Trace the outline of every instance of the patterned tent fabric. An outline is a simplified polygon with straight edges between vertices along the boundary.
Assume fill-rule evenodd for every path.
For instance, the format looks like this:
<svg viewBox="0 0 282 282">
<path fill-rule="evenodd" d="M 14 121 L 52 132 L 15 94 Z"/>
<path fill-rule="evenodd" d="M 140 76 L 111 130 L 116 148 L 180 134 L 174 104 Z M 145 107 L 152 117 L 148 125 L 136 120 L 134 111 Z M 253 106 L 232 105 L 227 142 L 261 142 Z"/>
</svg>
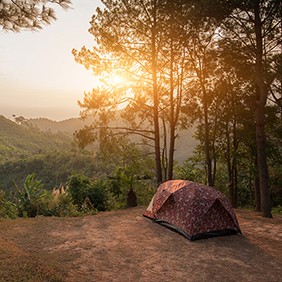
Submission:
<svg viewBox="0 0 282 282">
<path fill-rule="evenodd" d="M 144 214 L 144 216 L 148 217 L 161 224 L 162 224 L 179 232 L 186 237 L 191 240 L 213 236 L 224 235 L 228 234 L 241 233 L 239 225 L 235 214 L 229 202 L 224 194 L 213 188 L 205 185 L 189 181 L 181 180 L 171 180 L 161 184 Z"/>
</svg>

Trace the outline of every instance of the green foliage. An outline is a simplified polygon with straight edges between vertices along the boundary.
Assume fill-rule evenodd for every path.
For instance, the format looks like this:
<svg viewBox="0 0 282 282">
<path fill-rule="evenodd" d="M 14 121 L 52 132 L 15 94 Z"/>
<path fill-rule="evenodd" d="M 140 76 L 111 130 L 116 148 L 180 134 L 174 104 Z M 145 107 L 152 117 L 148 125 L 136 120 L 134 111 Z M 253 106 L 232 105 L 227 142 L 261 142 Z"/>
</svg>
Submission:
<svg viewBox="0 0 282 282">
<path fill-rule="evenodd" d="M 146 204 L 154 190 L 153 178 L 163 178 L 154 171 L 165 171 L 172 165 L 169 145 L 173 145 L 181 122 L 184 128 L 190 127 L 189 120 L 195 121 L 195 136 L 199 142 L 198 151 L 181 165 L 176 166 L 174 177 L 203 183 L 207 182 L 233 197 L 239 206 L 254 206 L 254 181 L 259 171 L 263 177 L 264 165 L 257 169 L 257 144 L 262 145 L 258 154 L 266 149 L 268 160 L 269 182 L 261 191 L 271 192 L 271 200 L 278 210 L 282 204 L 281 135 L 281 39 L 281 4 L 278 0 L 256 1 L 205 1 L 118 1 L 108 0 L 93 16 L 89 30 L 97 44 L 91 49 L 72 50 L 76 60 L 97 75 L 101 75 L 105 85 L 86 94 L 81 104 L 83 116 L 94 115 L 94 122 L 74 134 L 82 147 L 93 141 L 99 141 L 99 151 L 95 151 L 95 157 L 66 152 L 72 150 L 70 138 L 60 134 L 42 133 L 23 117 L 16 117 L 17 124 L 0 116 L 0 184 L 6 191 L 11 189 L 15 182 L 21 188 L 18 193 L 19 209 L 22 215 L 33 216 L 38 214 L 63 215 L 125 207 L 129 190 L 135 192 L 139 204 Z M 53 199 L 44 192 L 43 185 L 47 190 L 66 182 L 69 176 L 69 192 Z M 174 155 L 185 160 L 191 145 L 186 135 L 179 143 L 186 150 Z M 2 194 L 1 214 L 13 214 L 13 205 Z M 256 140 L 264 140 L 264 134 L 256 136 L 256 127 L 265 124 L 266 147 Z M 127 82 L 118 86 L 110 82 L 113 75 L 123 75 Z M 255 119 L 259 104 L 263 106 L 265 119 Z M 155 150 L 156 170 L 154 170 L 154 159 L 148 156 Z M 125 101 L 128 105 L 120 111 L 116 111 Z M 30 176 L 34 172 L 42 181 Z M 263 47 L 260 55 L 259 36 Z M 62 4 L 70 1 L 56 1 L 51 2 Z M 142 150 L 135 145 L 142 143 Z M 139 138 L 131 138 L 133 132 Z M 159 162 L 163 166 L 158 170 Z"/>
<path fill-rule="evenodd" d="M 93 210 L 104 211 L 109 208 L 108 203 L 109 196 L 107 184 L 103 180 L 91 181 L 87 176 L 79 174 L 73 174 L 69 179 L 67 183 L 69 193 L 73 203 L 77 206 L 80 211 L 88 211 Z"/>
<path fill-rule="evenodd" d="M 177 179 L 181 179 L 193 181 L 200 183 L 206 183 L 206 175 L 202 158 L 203 157 L 198 154 L 193 156 L 192 156 L 185 160 L 182 165 L 177 165 L 175 169 L 175 176 Z"/>
<path fill-rule="evenodd" d="M 140 204 L 144 203 L 143 196 L 139 199 L 138 194 L 142 195 L 143 194 L 138 192 L 148 186 L 146 182 L 150 182 L 154 177 L 154 161 L 151 156 L 149 151 L 144 147 L 140 148 L 140 147 L 123 136 L 115 137 L 117 136 L 111 136 L 108 132 L 104 142 L 100 145 L 100 150 L 96 155 L 95 160 L 100 170 L 100 176 L 96 183 L 98 187 L 102 186 L 108 193 L 110 205 L 113 208 L 123 208 L 127 206 L 127 196 L 129 191 L 132 191 L 137 194 L 138 204 L 140 200 Z"/>
<path fill-rule="evenodd" d="M 146 169 L 143 168 L 137 165 L 138 161 L 136 159 L 136 163 L 131 166 L 118 167 L 110 179 L 111 183 L 111 192 L 116 199 L 118 204 L 118 208 L 125 208 L 128 204 L 128 193 L 130 192 L 136 194 L 137 201 L 138 205 L 147 205 L 151 198 L 155 192 L 155 183 L 150 176 L 146 173 Z"/>
<path fill-rule="evenodd" d="M 92 184 L 92 188 L 90 191 L 89 198 L 91 202 L 93 205 L 93 207 L 99 211 L 103 211 L 111 209 L 110 204 L 109 206 L 110 194 L 109 190 L 108 181 L 106 180 L 101 179 L 94 181 Z"/>
<path fill-rule="evenodd" d="M 24 217 L 34 217 L 39 215 L 48 216 L 78 216 L 82 214 L 78 209 L 78 207 L 73 203 L 71 198 L 68 193 L 61 194 L 55 197 L 48 191 L 45 190 L 42 181 L 37 179 L 34 174 L 26 176 L 26 180 L 22 187 L 18 189 L 17 193 L 14 197 L 14 201 L 8 200 L 5 192 L 0 189 L 0 218 L 16 218 L 17 216 Z"/>
<path fill-rule="evenodd" d="M 17 208 L 15 204 L 10 201 L 6 198 L 6 195 L 4 191 L 0 190 L 0 218 L 16 218 L 17 216 Z"/>
<path fill-rule="evenodd" d="M 270 184 L 271 196 L 273 207 L 277 207 L 282 206 L 282 188 L 281 190 L 282 184 L 282 164 L 281 160 L 278 162 L 272 162 L 270 168 L 269 172 L 270 180 Z"/>
<path fill-rule="evenodd" d="M 0 25 L 4 31 L 9 31 L 18 32 L 21 30 L 29 29 L 30 30 L 37 30 L 41 29 L 43 25 L 49 24 L 56 19 L 54 7 L 55 3 L 65 9 L 70 7 L 71 1 L 69 0 L 39 0 L 35 1 L 10 1 L 1 3 L 0 10 Z"/>
<path fill-rule="evenodd" d="M 15 161 L 6 162 L 5 164 L 0 165 L 0 184 L 6 191 L 14 189 L 14 182 L 19 186 L 22 186 L 25 180 L 26 175 L 35 173 L 43 182 L 47 190 L 51 190 L 55 187 L 59 187 L 61 183 L 65 183 L 70 175 L 75 172 L 84 174 L 90 176 L 94 174 L 99 175 L 100 168 L 91 154 L 70 153 L 62 152 L 55 152 L 45 155 L 35 155 L 31 157 L 22 159 Z"/>
<path fill-rule="evenodd" d="M 69 194 L 70 193 L 63 193 L 65 194 L 61 194 L 56 197 L 54 197 L 48 206 L 49 215 L 61 217 L 74 216 L 79 216 L 83 214 L 79 211 L 77 206 L 73 203 L 72 199 Z"/>
<path fill-rule="evenodd" d="M 42 180 L 38 180 L 35 178 L 35 174 L 29 174 L 26 178 L 25 182 L 22 188 L 18 189 L 18 195 L 17 195 L 19 215 L 21 217 L 27 216 L 28 217 L 35 217 L 38 215 L 44 215 L 45 211 L 48 210 L 48 203 L 52 195 L 44 189 L 44 185 L 42 184 Z"/>
<path fill-rule="evenodd" d="M 273 208 L 272 211 L 274 214 L 282 214 L 282 206 L 280 205 L 278 206 Z"/>
<path fill-rule="evenodd" d="M 138 202 L 138 205 L 143 206 L 147 206 L 151 200 L 156 191 L 156 187 L 155 182 L 154 182 L 151 180 L 140 180 L 135 187 L 135 190 Z"/>
<path fill-rule="evenodd" d="M 68 136 L 61 133 L 53 134 L 39 131 L 37 128 L 33 127 L 28 128 L 22 125 L 17 124 L 9 120 L 2 116 L 0 116 L 0 164 L 3 164 L 8 161 L 14 161 L 20 159 L 29 157 L 35 154 L 47 154 L 51 152 L 58 151 L 63 152 L 70 151 L 72 147 L 71 143 L 72 139 Z"/>
<path fill-rule="evenodd" d="M 246 147 L 244 151 L 240 151 L 237 156 L 238 167 L 237 170 L 237 186 L 238 192 L 237 197 L 238 207 L 243 208 L 247 207 L 251 209 L 255 209 L 255 197 L 254 193 L 255 179 L 256 174 L 255 169 L 255 165 L 251 155 Z M 184 161 L 182 165 L 177 165 L 175 168 L 175 178 L 184 179 L 201 183 L 206 183 L 205 172 L 203 158 L 196 149 L 193 156 Z M 269 163 L 269 167 L 270 187 L 272 204 L 274 211 L 282 205 L 282 196 L 281 192 L 282 182 L 281 176 L 282 169 L 280 159 L 272 158 Z M 220 154 L 217 160 L 217 169 L 215 187 L 229 197 L 228 176 L 228 169 L 224 158 Z"/>
<path fill-rule="evenodd" d="M 90 179 L 87 177 L 83 175 L 79 175 L 77 174 L 71 176 L 67 183 L 69 193 L 72 200 L 74 204 L 78 206 L 80 208 L 82 208 L 83 205 L 90 189 L 91 183 Z"/>
<path fill-rule="evenodd" d="M 126 138 L 123 137 L 119 138 L 106 138 L 101 147 L 101 151 L 97 152 L 96 155 L 87 152 L 83 153 L 73 152 L 54 152 L 43 155 L 39 154 L 13 161 L 6 162 L 0 166 L 0 182 L 3 188 L 16 194 L 16 205 L 20 216 L 26 216 L 31 217 L 39 215 L 52 216 L 75 216 L 90 212 L 91 213 L 111 209 L 122 208 L 126 206 L 127 193 L 131 188 L 136 193 L 140 204 L 147 204 L 151 197 L 153 189 L 153 185 L 150 180 L 154 174 L 154 166 L 153 161 L 148 150 L 142 149 L 130 142 Z M 50 192 L 53 188 L 61 185 L 65 185 L 68 180 L 68 188 L 65 194 L 53 197 Z M 96 180 L 90 180 L 94 175 Z M 16 126 L 12 122 L 10 126 Z"/>
</svg>

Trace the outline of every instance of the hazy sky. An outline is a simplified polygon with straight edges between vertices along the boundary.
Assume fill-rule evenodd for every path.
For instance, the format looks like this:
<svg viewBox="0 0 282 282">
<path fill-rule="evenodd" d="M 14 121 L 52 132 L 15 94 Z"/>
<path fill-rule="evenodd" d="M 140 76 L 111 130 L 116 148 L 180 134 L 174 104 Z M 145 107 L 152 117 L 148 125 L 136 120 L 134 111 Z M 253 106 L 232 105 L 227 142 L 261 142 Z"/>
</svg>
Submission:
<svg viewBox="0 0 282 282">
<path fill-rule="evenodd" d="M 0 108 L 0 115 L 4 115 L 8 118 L 12 118 L 12 114 L 21 115 L 27 118 L 38 117 L 46 117 L 55 120 L 60 120 L 78 116 L 80 109 L 76 102 L 83 99 L 84 91 L 89 91 L 95 83 L 94 76 L 81 65 L 76 63 L 71 52 L 73 48 L 79 49 L 84 45 L 90 48 L 93 44 L 92 36 L 87 32 L 90 26 L 89 22 L 97 7 L 100 3 L 99 0 L 73 0 L 73 9 L 66 11 L 60 8 L 56 9 L 57 20 L 48 26 L 44 26 L 42 30 L 38 32 L 26 31 L 15 33 L 0 31 L 0 93 L 1 97 Z"/>
</svg>

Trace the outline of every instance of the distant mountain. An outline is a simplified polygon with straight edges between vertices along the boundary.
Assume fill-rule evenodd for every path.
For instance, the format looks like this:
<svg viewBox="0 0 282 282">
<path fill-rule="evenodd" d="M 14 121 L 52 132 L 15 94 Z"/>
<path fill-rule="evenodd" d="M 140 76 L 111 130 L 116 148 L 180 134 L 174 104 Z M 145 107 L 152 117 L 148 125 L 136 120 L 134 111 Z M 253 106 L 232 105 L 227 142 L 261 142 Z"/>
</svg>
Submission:
<svg viewBox="0 0 282 282">
<path fill-rule="evenodd" d="M 28 121 L 35 127 L 45 132 L 57 133 L 59 132 L 72 136 L 75 131 L 80 129 L 84 127 L 86 125 L 88 125 L 92 122 L 88 121 L 85 121 L 79 118 L 72 118 L 61 121 L 55 121 L 45 118 L 38 118 L 36 119 L 29 119 Z"/>
<path fill-rule="evenodd" d="M 46 132 L 43 132 L 35 128 L 28 128 L 24 126 L 18 124 L 8 119 L 1 115 L 0 118 L 0 163 L 30 156 L 36 154 L 43 154 L 52 152 L 57 151 L 67 151 L 71 150 L 72 146 L 72 138 L 62 133 L 58 133 L 54 134 Z"/>
<path fill-rule="evenodd" d="M 44 182 L 50 189 L 66 181 L 67 177 L 74 171 L 82 173 L 91 176 L 95 170 L 99 171 L 99 167 L 97 168 L 91 153 L 86 153 L 82 155 L 72 147 L 73 138 L 72 136 L 74 131 L 84 127 L 87 123 L 79 119 L 74 118 L 58 122 L 42 118 L 38 119 L 28 120 L 26 126 L 18 124 L 0 115 L 0 187 L 8 190 L 15 186 L 14 182 L 21 186 L 27 174 L 35 172 Z M 185 130 L 178 132 L 179 136 L 176 140 L 175 160 L 181 163 L 191 155 L 197 143 L 193 137 L 194 129 Z"/>
<path fill-rule="evenodd" d="M 83 120 L 79 118 L 71 118 L 66 120 L 60 121 L 54 121 L 44 118 L 39 118 L 37 119 L 30 119 L 29 122 L 35 127 L 41 130 L 53 133 L 57 133 L 60 132 L 72 136 L 75 131 L 80 129 L 87 125 L 91 125 L 91 119 Z M 193 151 L 199 142 L 193 137 L 196 128 L 190 128 L 187 130 L 183 130 L 179 132 L 179 136 L 176 140 L 176 144 L 175 159 L 176 160 L 181 163 L 190 156 L 192 155 Z M 120 122 L 120 125 L 124 123 Z M 137 138 L 132 138 L 135 140 Z"/>
</svg>

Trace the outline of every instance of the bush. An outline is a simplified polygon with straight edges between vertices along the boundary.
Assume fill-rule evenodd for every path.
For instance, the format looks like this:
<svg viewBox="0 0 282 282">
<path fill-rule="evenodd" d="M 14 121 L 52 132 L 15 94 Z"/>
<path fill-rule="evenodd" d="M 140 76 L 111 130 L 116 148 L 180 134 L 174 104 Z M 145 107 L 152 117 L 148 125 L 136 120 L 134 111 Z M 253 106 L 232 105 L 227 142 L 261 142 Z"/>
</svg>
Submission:
<svg viewBox="0 0 282 282">
<path fill-rule="evenodd" d="M 6 195 L 4 191 L 0 190 L 0 218 L 16 218 L 17 216 L 17 208 L 15 204 L 6 199 Z"/>
<path fill-rule="evenodd" d="M 68 193 L 63 193 L 65 194 L 61 194 L 54 198 L 53 196 L 53 200 L 49 203 L 49 211 L 50 215 L 55 216 L 61 217 L 74 216 L 80 216 L 81 214 L 78 209 L 76 205 L 73 203 L 71 198 Z"/>
<path fill-rule="evenodd" d="M 282 206 L 278 205 L 280 206 L 277 206 L 273 208 L 272 209 L 273 214 L 282 214 Z"/>
<path fill-rule="evenodd" d="M 103 180 L 97 180 L 91 184 L 91 186 L 88 192 L 89 192 L 88 196 L 90 200 L 94 207 L 95 208 L 99 211 L 105 211 L 111 209 L 109 202 L 110 195 L 109 192 L 109 184 L 107 181 Z"/>
<path fill-rule="evenodd" d="M 196 156 L 192 156 L 184 161 L 181 167 L 180 165 L 179 165 L 175 167 L 175 178 L 180 179 L 192 181 L 201 183 L 205 183 L 206 179 L 206 174 L 204 169 L 204 165 L 200 159 Z"/>
<path fill-rule="evenodd" d="M 102 180 L 92 181 L 87 177 L 83 175 L 79 174 L 73 174 L 69 179 L 67 184 L 69 193 L 73 203 L 77 206 L 78 210 L 82 212 L 87 212 L 93 210 L 104 211 L 109 209 L 109 197 L 110 197 L 108 189 L 107 182 Z"/>
<path fill-rule="evenodd" d="M 155 184 L 153 181 L 149 180 L 141 180 L 143 181 L 139 181 L 138 185 L 136 185 L 135 190 L 137 195 L 138 201 L 138 205 L 143 206 L 147 206 L 150 202 L 157 189 Z"/>
<path fill-rule="evenodd" d="M 20 217 L 35 217 L 38 215 L 48 215 L 48 207 L 49 203 L 52 198 L 52 194 L 44 189 L 42 182 L 42 180 L 38 180 L 35 178 L 35 174 L 29 174 L 26 178 L 25 182 L 22 188 L 18 189 L 17 199 L 18 201 L 18 211 Z"/>
</svg>

